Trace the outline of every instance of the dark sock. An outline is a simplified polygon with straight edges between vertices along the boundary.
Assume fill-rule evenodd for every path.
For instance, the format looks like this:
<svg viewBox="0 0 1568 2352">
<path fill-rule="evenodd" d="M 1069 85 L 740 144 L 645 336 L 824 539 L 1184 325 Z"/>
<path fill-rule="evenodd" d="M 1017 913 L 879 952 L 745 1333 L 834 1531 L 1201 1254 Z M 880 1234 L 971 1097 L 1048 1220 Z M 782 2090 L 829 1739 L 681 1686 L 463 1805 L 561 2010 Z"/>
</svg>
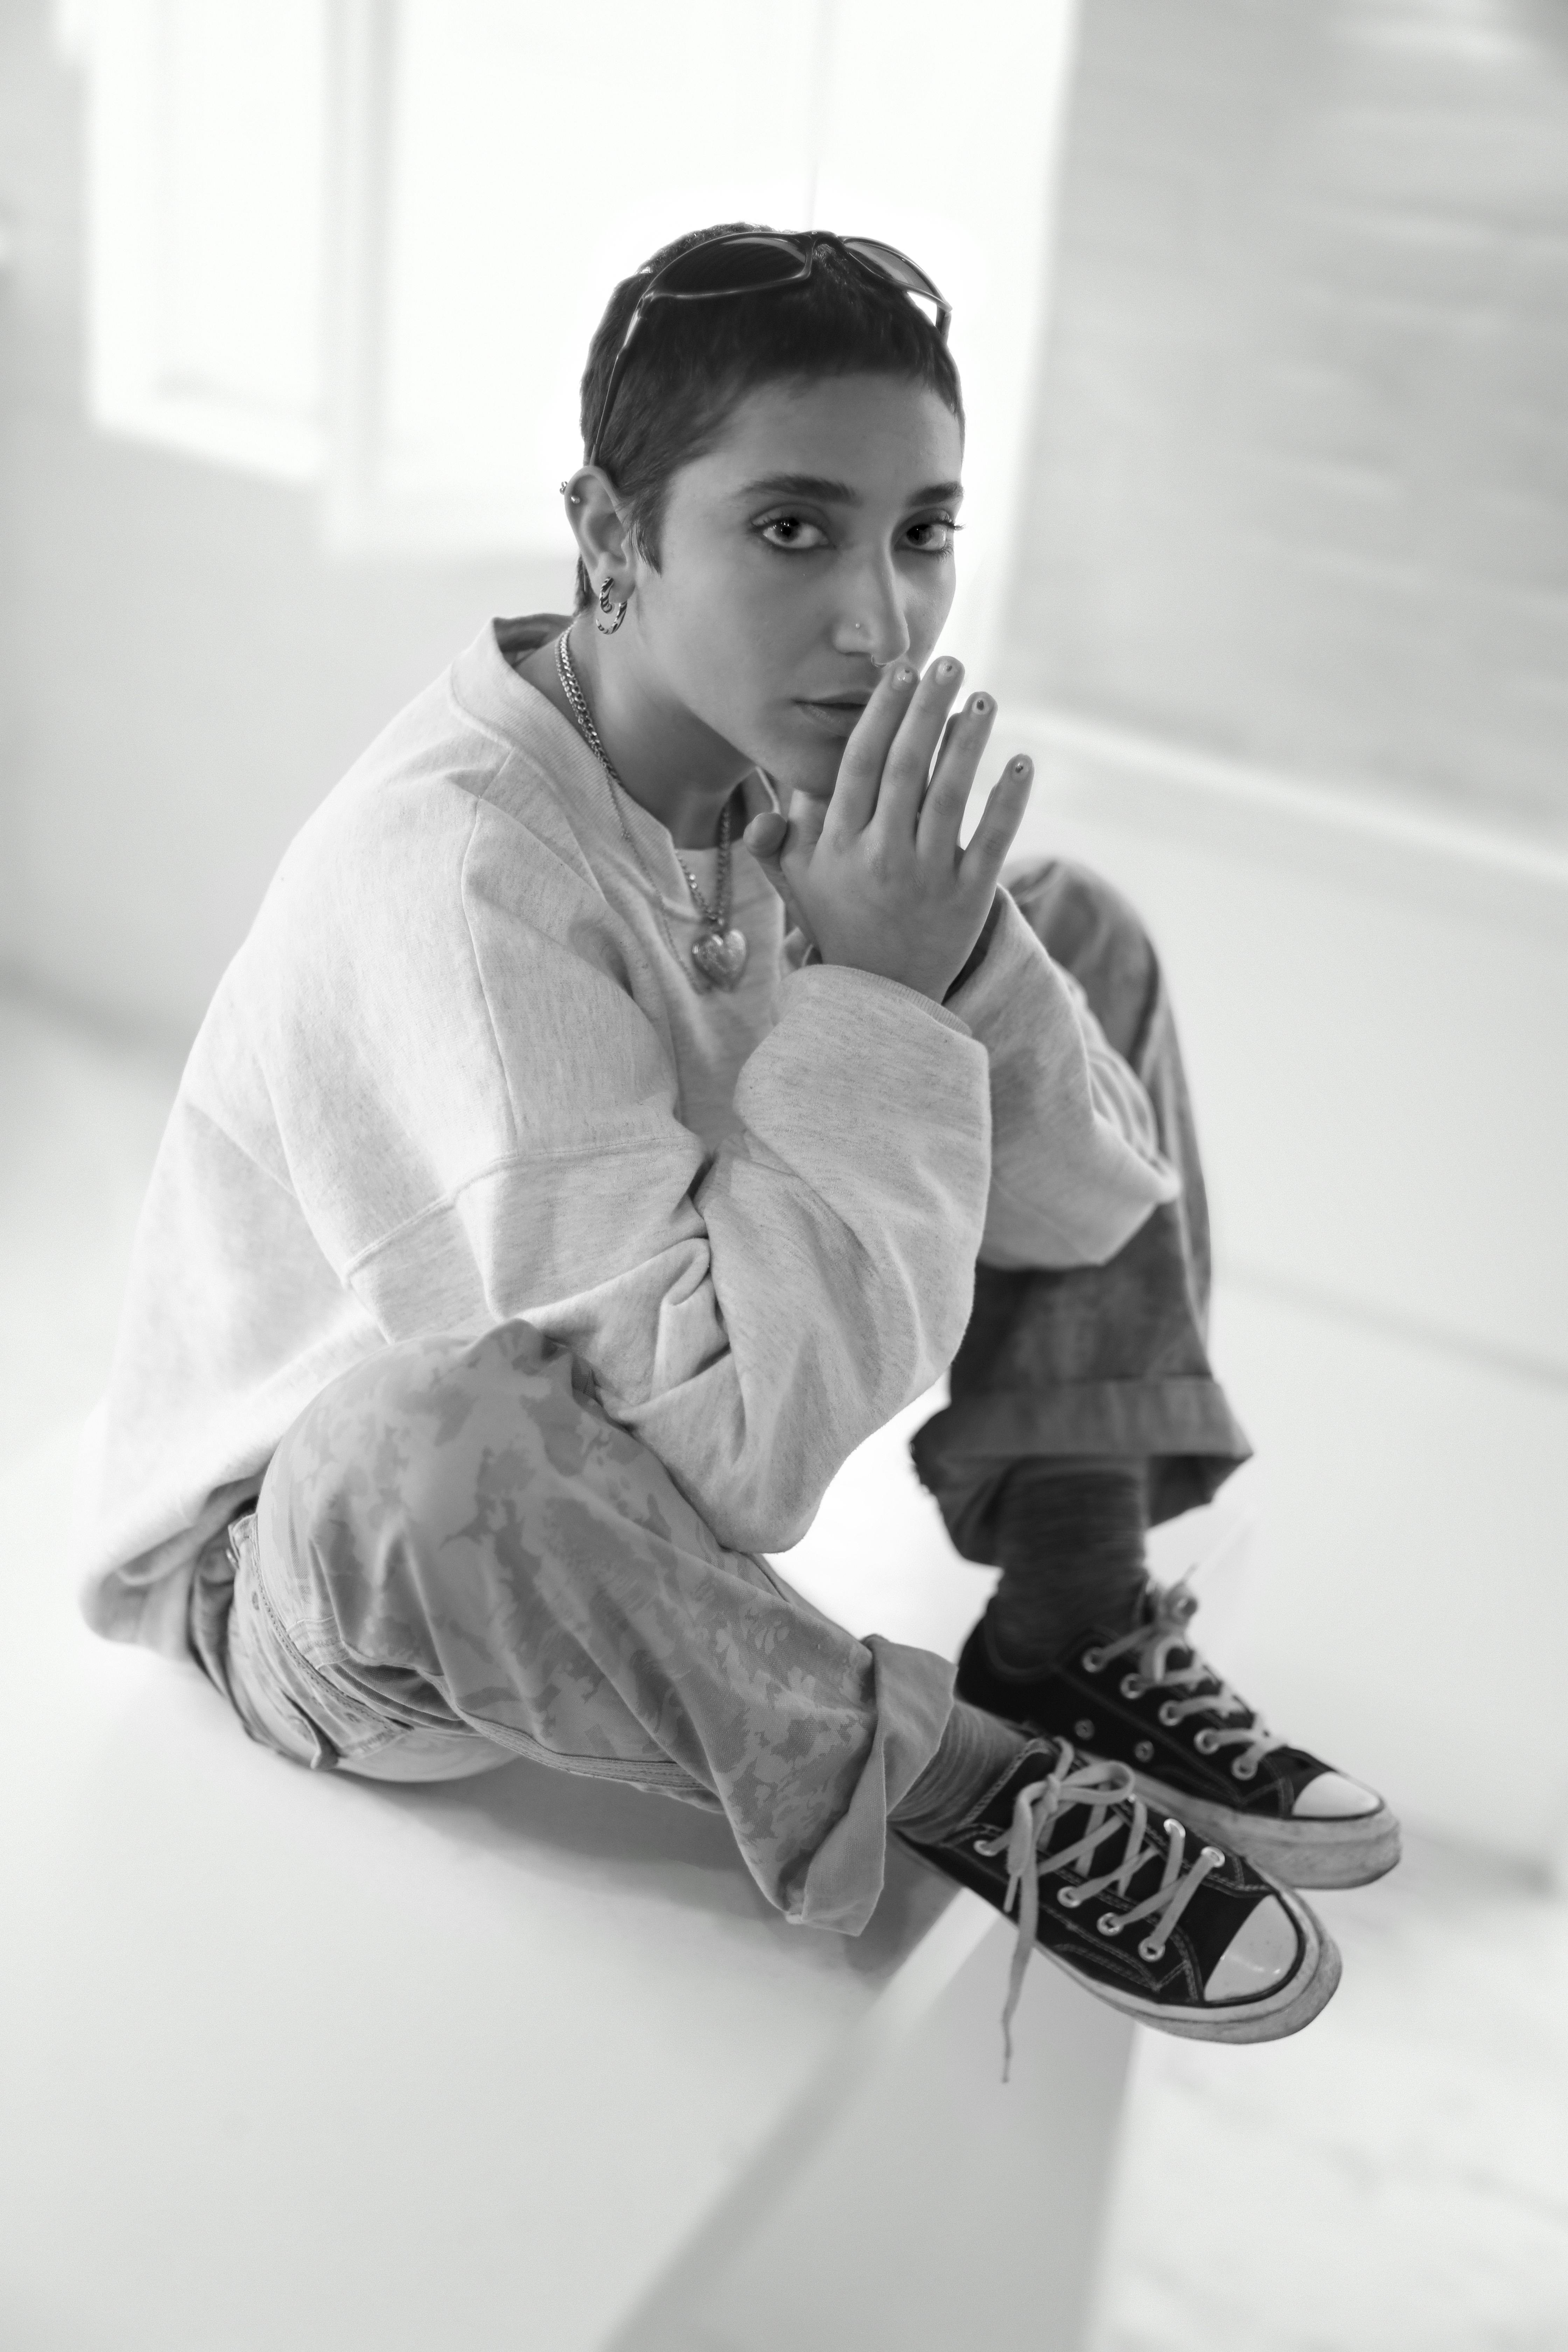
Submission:
<svg viewBox="0 0 1568 2352">
<path fill-rule="evenodd" d="M 1121 1633 L 1131 1624 L 1146 1584 L 1144 1467 L 1140 1461 L 1035 1458 L 1016 1465 L 1008 1476 L 997 1505 L 997 1553 L 1003 1577 L 984 1617 L 984 1639 L 996 1666 L 1026 1675 L 1048 1665 L 1078 1634 L 1103 1625 Z"/>
<path fill-rule="evenodd" d="M 1024 1734 L 985 1712 L 955 1698 L 937 1751 L 904 1796 L 889 1811 L 889 1820 L 918 1840 L 933 1843 L 955 1830 L 981 1798 L 1006 1771 L 1026 1745 Z"/>
</svg>

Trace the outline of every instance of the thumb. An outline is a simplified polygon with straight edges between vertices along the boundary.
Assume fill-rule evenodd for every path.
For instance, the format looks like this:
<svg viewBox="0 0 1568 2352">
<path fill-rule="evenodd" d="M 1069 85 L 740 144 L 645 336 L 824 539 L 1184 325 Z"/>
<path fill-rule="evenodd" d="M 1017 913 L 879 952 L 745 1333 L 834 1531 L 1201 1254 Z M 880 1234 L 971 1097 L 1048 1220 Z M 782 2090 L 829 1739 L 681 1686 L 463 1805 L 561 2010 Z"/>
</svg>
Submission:
<svg viewBox="0 0 1568 2352">
<path fill-rule="evenodd" d="M 742 836 L 743 845 L 763 872 L 772 887 L 780 897 L 787 899 L 788 892 L 782 870 L 782 855 L 790 833 L 789 822 L 777 811 L 766 811 L 751 819 Z"/>
<path fill-rule="evenodd" d="M 786 848 L 793 850 L 799 846 L 800 825 L 794 818 L 786 820 L 782 814 L 769 810 L 752 819 L 742 837 L 745 846 L 784 906 L 788 921 L 808 938 L 812 937 L 784 867 L 784 857 Z M 820 816 L 810 829 L 813 842 L 821 832 Z"/>
</svg>

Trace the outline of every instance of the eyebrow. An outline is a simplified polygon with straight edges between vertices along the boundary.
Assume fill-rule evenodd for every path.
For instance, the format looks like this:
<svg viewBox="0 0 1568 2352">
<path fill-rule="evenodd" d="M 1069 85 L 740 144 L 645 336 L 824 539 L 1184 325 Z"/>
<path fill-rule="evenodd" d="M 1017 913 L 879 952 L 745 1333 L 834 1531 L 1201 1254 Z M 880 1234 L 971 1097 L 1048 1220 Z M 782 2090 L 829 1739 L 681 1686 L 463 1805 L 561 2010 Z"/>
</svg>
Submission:
<svg viewBox="0 0 1568 2352">
<path fill-rule="evenodd" d="M 850 485 L 836 479 L 805 474 L 781 474 L 759 478 L 745 485 L 740 496 L 747 501 L 764 497 L 789 497 L 812 499 L 817 502 L 858 506 L 863 503 L 860 494 Z M 953 501 L 963 496 L 962 484 L 956 480 L 927 485 L 907 502 L 911 508 Z"/>
</svg>

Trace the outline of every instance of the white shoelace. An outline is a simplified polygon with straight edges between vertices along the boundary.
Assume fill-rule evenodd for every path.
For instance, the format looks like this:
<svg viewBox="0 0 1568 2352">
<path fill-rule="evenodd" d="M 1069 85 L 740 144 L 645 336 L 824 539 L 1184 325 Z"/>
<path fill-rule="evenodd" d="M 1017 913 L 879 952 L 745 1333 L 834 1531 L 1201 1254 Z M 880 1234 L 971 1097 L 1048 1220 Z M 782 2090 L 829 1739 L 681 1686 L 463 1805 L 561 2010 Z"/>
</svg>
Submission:
<svg viewBox="0 0 1568 2352">
<path fill-rule="evenodd" d="M 1194 1736 L 1194 1747 L 1206 1756 L 1226 1746 L 1237 1746 L 1244 1751 L 1231 1762 L 1234 1777 L 1246 1781 L 1255 1777 L 1260 1759 L 1287 1743 L 1200 1657 L 1184 1632 L 1198 1604 L 1184 1576 L 1170 1587 L 1154 1591 L 1152 1617 L 1115 1641 L 1084 1654 L 1085 1671 L 1097 1673 L 1123 1654 L 1134 1658 L 1135 1671 L 1122 1678 L 1122 1695 L 1131 1700 L 1148 1690 L 1187 1691 L 1189 1696 L 1165 1698 L 1159 1710 L 1161 1723 L 1172 1728 L 1194 1714 L 1209 1713 L 1223 1719 L 1239 1714 L 1245 1721 L 1221 1728 L 1206 1727 Z M 1184 1668 L 1172 1665 L 1171 1659 L 1176 1650 L 1185 1651 L 1190 1662 Z M 1205 1683 L 1214 1687 L 1201 1692 L 1195 1687 Z"/>
<path fill-rule="evenodd" d="M 975 1842 L 978 1853 L 1005 1855 L 1009 1877 L 1003 1908 L 1010 1914 L 1016 1902 L 1018 1928 L 1002 2021 L 1005 2048 L 1004 2082 L 1008 2078 L 1012 2054 L 1011 2028 L 1037 1934 L 1042 1878 L 1076 1868 L 1076 1883 L 1057 1889 L 1057 1901 L 1068 1909 L 1111 1890 L 1125 1897 L 1137 1871 L 1158 1854 L 1160 1839 L 1151 1832 L 1148 1808 L 1136 1792 L 1127 1766 L 1087 1758 L 1073 1769 L 1074 1750 L 1062 1739 L 1056 1766 L 1042 1779 L 1026 1784 L 1016 1794 L 1008 1830 Z M 1226 1859 L 1220 1849 L 1205 1845 L 1184 1870 L 1188 1832 L 1178 1821 L 1164 1819 L 1165 1860 L 1159 1885 L 1129 1909 L 1101 1915 L 1099 1930 L 1110 1938 L 1142 1919 L 1153 1917 L 1153 1926 L 1137 1947 L 1142 1958 L 1157 1962 L 1178 1922 L 1205 1877 Z M 1076 1805 L 1089 1809 L 1089 1823 L 1082 1837 L 1045 1857 L 1039 1850 L 1058 1814 Z M 1106 1841 L 1121 1836 L 1126 1840 L 1120 1861 L 1098 1876 L 1092 1874 L 1096 1856 Z"/>
</svg>

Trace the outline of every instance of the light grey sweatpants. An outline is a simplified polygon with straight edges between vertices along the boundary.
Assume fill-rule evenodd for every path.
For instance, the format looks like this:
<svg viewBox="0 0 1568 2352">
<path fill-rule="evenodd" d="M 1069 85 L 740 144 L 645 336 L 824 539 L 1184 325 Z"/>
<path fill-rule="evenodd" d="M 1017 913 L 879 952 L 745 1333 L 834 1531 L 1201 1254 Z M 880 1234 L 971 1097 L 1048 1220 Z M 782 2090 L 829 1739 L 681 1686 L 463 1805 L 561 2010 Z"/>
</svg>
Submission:
<svg viewBox="0 0 1568 2352">
<path fill-rule="evenodd" d="M 473 1339 L 437 1336 L 399 1344 L 328 1386 L 284 1436 L 251 1514 L 206 1549 L 192 1599 L 192 1643 L 254 1738 L 294 1759 L 396 1781 L 458 1778 L 522 1757 L 573 1772 L 616 1779 L 721 1811 L 763 1894 L 795 1921 L 857 1933 L 881 1891 L 888 1815 L 935 1752 L 951 1705 L 952 1667 L 936 1655 L 877 1638 L 859 1643 L 796 1594 L 761 1559 L 725 1549 L 647 1448 L 605 1418 L 571 1351 L 515 1319 Z"/>
</svg>

